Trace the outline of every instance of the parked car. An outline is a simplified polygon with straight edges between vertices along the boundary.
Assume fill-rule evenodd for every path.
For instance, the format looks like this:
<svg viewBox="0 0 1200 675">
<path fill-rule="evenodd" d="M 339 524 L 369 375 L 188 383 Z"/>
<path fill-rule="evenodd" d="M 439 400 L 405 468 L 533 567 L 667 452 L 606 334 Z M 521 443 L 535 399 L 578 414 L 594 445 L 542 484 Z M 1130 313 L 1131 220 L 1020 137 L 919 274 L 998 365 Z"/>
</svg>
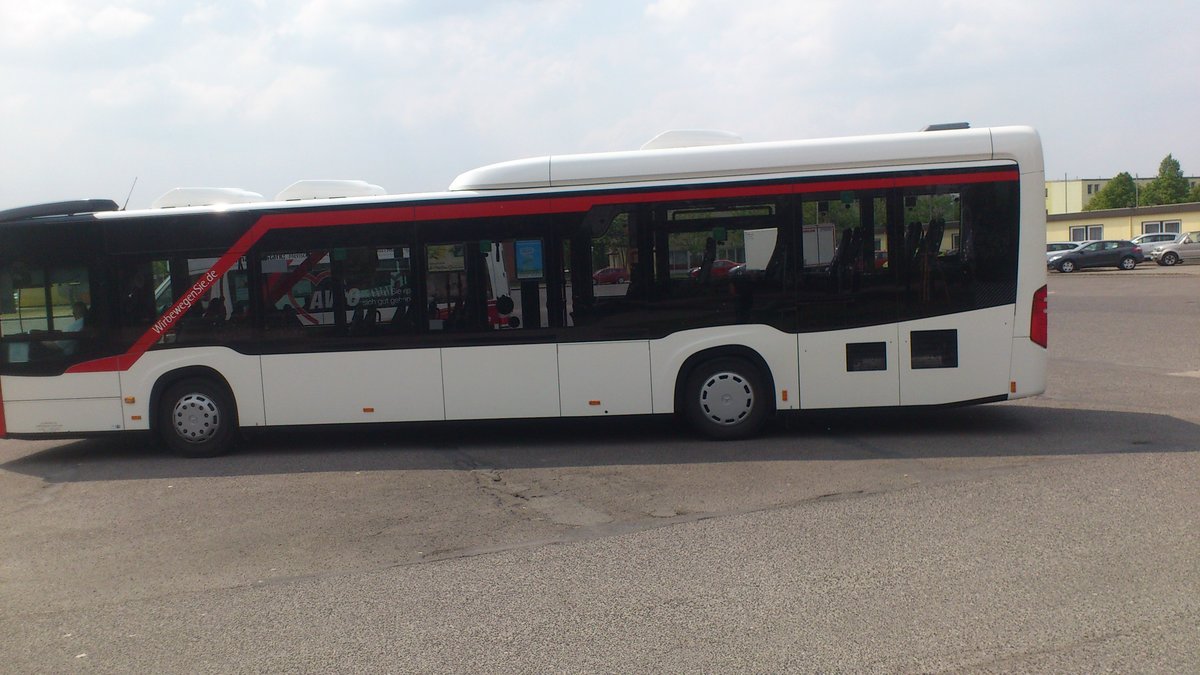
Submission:
<svg viewBox="0 0 1200 675">
<path fill-rule="evenodd" d="M 1151 258 L 1160 265 L 1171 266 L 1186 261 L 1195 261 L 1200 260 L 1200 232 L 1194 231 L 1182 234 L 1173 242 L 1156 245 L 1151 252 Z"/>
<path fill-rule="evenodd" d="M 725 259 L 718 259 L 713 261 L 710 276 L 711 279 L 720 279 L 728 276 L 731 270 L 740 264 L 734 261 Z M 694 267 L 689 270 L 690 277 L 694 278 L 698 278 L 702 267 Z"/>
<path fill-rule="evenodd" d="M 605 284 L 624 283 L 629 276 L 628 272 L 624 268 L 616 267 L 605 267 L 593 273 L 593 281 L 597 284 Z"/>
<path fill-rule="evenodd" d="M 1161 232 L 1157 233 L 1149 233 L 1136 236 L 1131 239 L 1132 242 L 1142 247 L 1144 252 L 1147 256 L 1157 246 L 1173 242 L 1181 235 L 1178 233 Z"/>
<path fill-rule="evenodd" d="M 1049 242 L 1046 246 L 1046 257 L 1048 261 L 1057 254 L 1076 248 L 1088 242 Z"/>
<path fill-rule="evenodd" d="M 1133 270 L 1139 262 L 1146 260 L 1141 248 L 1129 240 L 1102 240 L 1087 243 L 1070 250 L 1058 253 L 1050 257 L 1047 262 L 1047 267 L 1067 274 L 1078 269 L 1113 266 L 1123 270 Z"/>
</svg>

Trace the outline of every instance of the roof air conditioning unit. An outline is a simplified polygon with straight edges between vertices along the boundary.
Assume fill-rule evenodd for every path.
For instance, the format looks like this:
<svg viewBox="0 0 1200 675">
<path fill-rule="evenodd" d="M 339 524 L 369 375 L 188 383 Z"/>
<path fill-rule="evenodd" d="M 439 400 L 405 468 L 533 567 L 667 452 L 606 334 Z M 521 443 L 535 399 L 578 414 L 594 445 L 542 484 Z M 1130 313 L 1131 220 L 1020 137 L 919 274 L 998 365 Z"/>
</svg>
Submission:
<svg viewBox="0 0 1200 675">
<path fill-rule="evenodd" d="M 274 200 L 281 201 L 375 196 L 385 195 L 387 191 L 383 187 L 360 180 L 301 180 L 292 184 L 276 195 Z"/>
<path fill-rule="evenodd" d="M 648 150 L 732 144 L 738 144 L 744 141 L 739 134 L 725 131 L 713 130 L 669 130 L 659 134 L 641 146 L 639 150 Z"/>
<path fill-rule="evenodd" d="M 158 198 L 151 205 L 151 209 L 228 204 L 253 203 L 266 201 L 262 194 L 238 188 L 184 187 L 172 189 Z"/>
</svg>

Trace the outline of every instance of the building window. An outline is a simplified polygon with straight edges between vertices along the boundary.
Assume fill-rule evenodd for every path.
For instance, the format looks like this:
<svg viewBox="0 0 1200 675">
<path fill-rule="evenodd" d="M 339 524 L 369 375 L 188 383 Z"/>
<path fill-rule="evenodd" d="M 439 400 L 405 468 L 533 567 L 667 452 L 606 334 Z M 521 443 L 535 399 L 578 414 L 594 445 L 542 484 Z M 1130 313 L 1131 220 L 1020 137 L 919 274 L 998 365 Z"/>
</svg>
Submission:
<svg viewBox="0 0 1200 675">
<path fill-rule="evenodd" d="M 1078 242 L 1093 240 L 1098 240 L 1103 238 L 1103 225 L 1096 225 L 1074 226 L 1070 227 L 1070 240 Z"/>
<path fill-rule="evenodd" d="M 1144 221 L 1142 224 L 1142 234 L 1159 233 L 1180 233 L 1182 230 L 1181 221 L 1177 220 L 1171 221 Z"/>
</svg>

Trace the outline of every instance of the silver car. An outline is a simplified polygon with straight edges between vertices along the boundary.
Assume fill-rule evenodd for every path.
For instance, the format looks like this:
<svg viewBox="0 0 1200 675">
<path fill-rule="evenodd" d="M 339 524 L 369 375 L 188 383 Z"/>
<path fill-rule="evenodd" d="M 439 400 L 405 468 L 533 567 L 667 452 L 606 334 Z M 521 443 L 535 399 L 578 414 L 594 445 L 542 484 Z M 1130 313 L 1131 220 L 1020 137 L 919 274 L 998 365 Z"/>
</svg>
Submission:
<svg viewBox="0 0 1200 675">
<path fill-rule="evenodd" d="M 1141 234 L 1131 239 L 1134 243 L 1138 245 L 1148 254 L 1157 246 L 1172 243 L 1179 237 L 1179 233 L 1165 232 Z"/>
<path fill-rule="evenodd" d="M 1200 230 L 1181 234 L 1172 242 L 1154 245 L 1149 257 L 1160 265 L 1171 266 L 1186 261 L 1200 261 Z"/>
<path fill-rule="evenodd" d="M 1052 258 L 1066 251 L 1075 249 L 1089 242 L 1085 241 L 1079 242 L 1049 242 L 1046 246 L 1046 251 L 1047 263 Z"/>
</svg>

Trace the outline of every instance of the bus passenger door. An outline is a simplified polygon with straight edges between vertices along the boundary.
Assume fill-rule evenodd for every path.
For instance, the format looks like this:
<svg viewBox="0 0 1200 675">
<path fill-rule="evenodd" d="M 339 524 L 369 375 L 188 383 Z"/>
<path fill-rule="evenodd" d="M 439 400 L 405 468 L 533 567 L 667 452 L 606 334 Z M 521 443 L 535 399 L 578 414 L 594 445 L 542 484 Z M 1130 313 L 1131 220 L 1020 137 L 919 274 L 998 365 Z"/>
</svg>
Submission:
<svg viewBox="0 0 1200 675">
<path fill-rule="evenodd" d="M 498 240 L 482 239 L 430 244 L 425 247 L 425 256 L 428 332 L 440 337 L 446 419 L 485 419 L 555 417 L 560 415 L 558 380 L 557 348 L 553 332 L 548 327 L 549 317 L 544 240 L 531 236 Z"/>
<path fill-rule="evenodd" d="M 400 244 L 381 244 L 372 246 L 318 247 L 303 249 L 266 249 L 261 256 L 261 289 L 263 352 L 261 363 L 266 421 L 273 425 L 444 420 L 440 351 L 422 346 L 417 335 L 417 309 L 414 305 L 411 246 Z"/>
<path fill-rule="evenodd" d="M 644 298 L 648 290 L 646 280 L 652 258 L 651 240 L 638 227 L 638 215 L 632 207 L 606 207 L 595 207 L 581 219 L 575 216 L 564 218 L 564 229 L 570 233 L 558 246 L 560 278 L 558 297 L 562 298 L 562 312 L 559 319 L 563 338 L 557 349 L 562 416 L 592 416 L 646 414 L 653 412 L 649 340 L 640 338 L 647 320 Z"/>
<path fill-rule="evenodd" d="M 801 202 L 802 239 L 797 291 L 800 407 L 808 409 L 896 406 L 900 401 L 900 364 L 897 304 L 902 288 L 901 275 L 907 263 L 897 244 L 903 235 L 901 203 L 897 195 L 877 193 L 856 194 L 844 192 L 808 195 Z"/>
</svg>

